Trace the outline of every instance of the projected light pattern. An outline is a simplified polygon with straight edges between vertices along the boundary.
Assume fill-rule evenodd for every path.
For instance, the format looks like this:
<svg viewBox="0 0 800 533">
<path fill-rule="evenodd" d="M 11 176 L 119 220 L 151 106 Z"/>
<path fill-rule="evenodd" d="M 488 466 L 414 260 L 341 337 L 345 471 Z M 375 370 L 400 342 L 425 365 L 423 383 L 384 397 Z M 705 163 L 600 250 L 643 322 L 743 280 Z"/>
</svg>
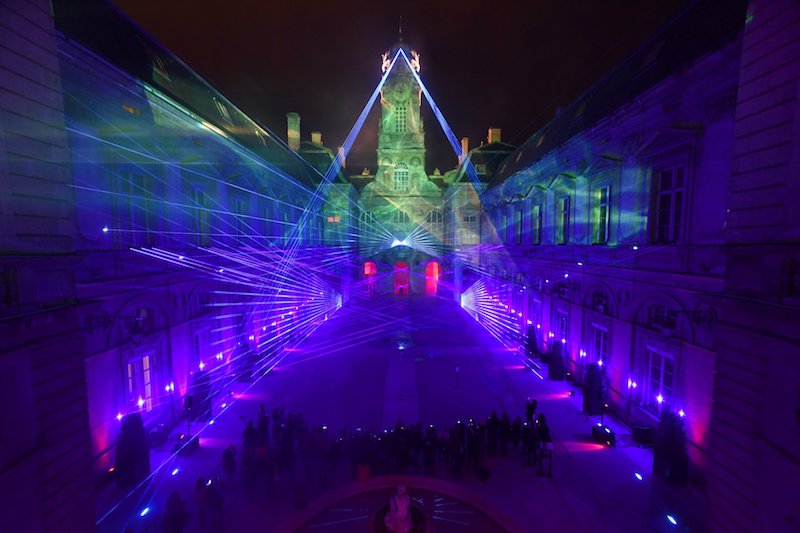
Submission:
<svg viewBox="0 0 800 533">
<path fill-rule="evenodd" d="M 148 103 L 147 112 L 171 141 L 167 143 L 152 143 L 149 135 L 140 134 L 142 125 L 116 111 L 108 112 L 89 99 L 80 83 L 66 84 L 68 114 L 67 130 L 71 136 L 76 179 L 74 188 L 82 206 L 81 225 L 90 236 L 94 227 L 99 248 L 134 253 L 127 266 L 133 273 L 155 270 L 152 260 L 178 272 L 184 271 L 195 279 L 203 279 L 209 297 L 197 312 L 211 312 L 212 327 L 195 343 L 188 358 L 188 375 L 157 375 L 158 385 L 134 397 L 133 403 L 114 407 L 117 421 L 130 413 L 153 413 L 172 408 L 175 401 L 191 395 L 201 409 L 227 411 L 234 400 L 223 397 L 233 381 L 245 377 L 253 385 L 343 304 L 342 285 L 347 282 L 338 271 L 347 272 L 359 236 L 373 239 L 376 251 L 390 248 L 394 235 L 374 219 L 367 227 L 353 228 L 346 213 L 360 212 L 346 192 L 331 186 L 396 60 L 395 56 L 358 118 L 338 155 L 326 171 L 310 181 L 301 177 L 311 167 L 298 158 L 290 165 L 275 165 L 258 153 L 240 145 L 234 136 L 155 91 L 145 88 L 141 93 Z M 98 526 L 136 500 L 154 501 L 166 474 L 176 471 L 177 452 L 98 519 Z M 329 239 L 323 224 L 337 221 L 336 240 Z M 214 418 L 192 430 L 194 438 L 215 422 Z M 148 329 L 147 311 L 142 311 L 140 331 Z"/>
<path fill-rule="evenodd" d="M 452 129 L 447 122 L 427 88 L 422 81 L 418 73 L 418 69 L 415 69 L 411 62 L 401 47 L 399 51 L 402 55 L 405 62 L 408 68 L 413 75 L 427 100 L 450 144 L 456 156 L 459 156 L 461 152 L 461 145 Z M 467 160 L 464 162 L 466 166 L 466 172 L 472 183 L 476 191 L 482 192 L 485 188 L 478 177 L 476 170 L 471 162 Z"/>
<path fill-rule="evenodd" d="M 127 276 L 174 275 L 184 302 L 188 319 L 206 325 L 202 330 L 189 329 L 166 356 L 160 353 L 128 363 L 132 391 L 119 391 L 115 397 L 104 397 L 102 390 L 90 391 L 91 405 L 107 405 L 109 424 L 97 428 L 93 437 L 99 452 L 106 453 L 124 416 L 135 412 L 153 420 L 173 413 L 186 397 L 216 415 L 192 429 L 192 438 L 200 435 L 236 402 L 226 394 L 235 380 L 249 379 L 250 387 L 279 364 L 287 365 L 368 340 L 386 326 L 378 324 L 358 338 L 342 339 L 301 355 L 293 349 L 342 306 L 345 292 L 358 298 L 373 296 L 379 286 L 403 295 L 415 291 L 432 296 L 455 289 L 441 272 L 454 257 L 444 244 L 442 204 L 429 203 L 422 212 L 391 224 L 364 209 L 337 180 L 345 160 L 386 82 L 397 73 L 397 64 L 411 72 L 452 144 L 456 138 L 401 47 L 390 60 L 339 151 L 323 174 L 286 147 L 275 135 L 245 117 L 221 96 L 218 104 L 229 107 L 240 122 L 236 125 L 201 114 L 139 80 L 126 85 L 104 80 L 102 97 L 98 97 L 97 81 L 86 77 L 80 67 L 65 65 L 66 130 L 69 136 L 79 225 L 90 248 L 98 253 L 88 261 L 101 280 L 106 272 L 126 272 Z M 137 340 L 174 321 L 142 297 L 127 310 L 113 312 L 122 325 L 121 338 Z M 156 499 L 165 477 L 179 469 L 176 453 L 98 519 L 98 525 L 135 503 L 140 509 Z M 351 264 L 365 262 L 360 258 L 373 258 L 374 268 L 359 281 L 349 280 Z M 380 253 L 400 249 L 420 254 L 416 260 L 378 259 Z M 482 322 L 498 339 L 505 336 L 494 319 Z M 441 191 L 430 181 L 426 193 L 440 202 Z M 144 295 L 167 289 L 142 287 Z M 388 202 L 393 211 L 404 211 L 404 205 Z"/>
<path fill-rule="evenodd" d="M 510 350 L 518 350 L 520 343 L 520 333 L 517 316 L 509 311 L 508 305 L 503 303 L 498 296 L 490 291 L 486 279 L 481 278 L 465 290 L 461 296 L 461 307 L 466 310 L 500 342 Z"/>
</svg>

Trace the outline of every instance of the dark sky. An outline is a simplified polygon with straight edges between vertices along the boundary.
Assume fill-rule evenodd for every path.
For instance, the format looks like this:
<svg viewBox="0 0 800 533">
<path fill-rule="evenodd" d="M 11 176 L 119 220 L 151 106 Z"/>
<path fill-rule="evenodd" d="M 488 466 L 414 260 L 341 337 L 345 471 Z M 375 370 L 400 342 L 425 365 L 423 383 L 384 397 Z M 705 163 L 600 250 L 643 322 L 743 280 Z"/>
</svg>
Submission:
<svg viewBox="0 0 800 533">
<path fill-rule="evenodd" d="M 334 147 L 342 143 L 380 78 L 380 54 L 397 42 L 398 22 L 402 15 L 404 41 L 421 53 L 421 76 L 458 138 L 468 136 L 473 147 L 485 139 L 488 126 L 502 127 L 504 140 L 518 145 L 549 120 L 558 106 L 567 105 L 683 7 L 685 0 L 422 0 L 418 1 L 342 0 L 228 0 L 222 1 L 114 0 L 124 11 L 246 113 L 285 139 L 285 112 L 300 112 L 303 139 L 308 139 L 312 130 L 322 131 L 324 144 Z M 424 102 L 428 170 L 453 168 L 456 160 L 430 110 Z M 352 173 L 366 165 L 374 165 L 378 114 L 374 109 L 347 161 Z"/>
</svg>

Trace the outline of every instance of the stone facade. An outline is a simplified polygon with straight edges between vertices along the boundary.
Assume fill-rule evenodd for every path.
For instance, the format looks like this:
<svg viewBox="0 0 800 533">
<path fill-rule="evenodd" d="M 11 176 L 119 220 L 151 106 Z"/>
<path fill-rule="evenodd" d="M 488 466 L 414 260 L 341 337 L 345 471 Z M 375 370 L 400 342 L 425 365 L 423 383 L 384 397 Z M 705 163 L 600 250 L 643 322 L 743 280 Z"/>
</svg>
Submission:
<svg viewBox="0 0 800 533">
<path fill-rule="evenodd" d="M 715 343 L 716 360 L 711 413 L 708 493 L 710 526 L 716 530 L 786 531 L 800 528 L 800 493 L 785 483 L 800 478 L 800 329 L 800 293 L 797 270 L 800 254 L 800 215 L 797 208 L 800 191 L 800 4 L 786 0 L 755 0 L 749 3 L 743 37 L 735 110 L 735 119 L 724 233 L 725 255 L 724 287 L 713 303 L 720 310 Z"/>
<path fill-rule="evenodd" d="M 800 499 L 783 485 L 800 477 L 800 363 L 798 278 L 800 138 L 799 107 L 800 8 L 790 0 L 754 0 L 713 8 L 703 1 L 662 32 L 517 149 L 501 142 L 496 130 L 482 146 L 463 153 L 458 168 L 442 176 L 426 174 L 420 89 L 403 61 L 389 77 L 382 93 L 376 174 L 347 178 L 342 173 L 314 194 L 334 154 L 316 137 L 301 143 L 297 115 L 289 150 L 168 53 L 115 14 L 74 13 L 67 2 L 23 1 L 0 4 L 0 66 L 0 274 L 0 396 L 1 530 L 93 530 L 95 485 L 113 463 L 119 415 L 141 412 L 148 428 L 173 425 L 184 416 L 183 401 L 210 372 L 224 381 L 253 374 L 285 345 L 307 334 L 355 290 L 437 294 L 440 275 L 457 299 L 478 280 L 507 312 L 507 340 L 516 343 L 530 327 L 539 350 L 558 353 L 572 379 L 582 383 L 588 364 L 603 361 L 609 407 L 626 423 L 653 424 L 666 409 L 685 413 L 695 480 L 702 480 L 709 529 L 783 530 L 800 527 Z M 125 54 L 85 35 L 76 19 L 114 17 Z M 274 312 L 286 288 L 314 288 L 294 309 Z M 716 23 L 698 36 L 691 20 L 702 15 Z M 697 49 L 670 46 L 698 42 Z"/>
<path fill-rule="evenodd" d="M 609 408 L 630 424 L 654 424 L 665 410 L 684 413 L 694 480 L 708 505 L 696 508 L 694 520 L 704 520 L 712 530 L 788 530 L 800 524 L 798 492 L 785 489 L 785 482 L 798 476 L 800 372 L 797 324 L 800 319 L 797 291 L 798 221 L 792 206 L 797 200 L 798 147 L 798 8 L 792 1 L 751 2 L 717 19 L 718 28 L 729 26 L 727 39 L 709 40 L 703 52 L 680 60 L 666 44 L 683 30 L 681 20 L 663 31 L 544 127 L 505 161 L 494 184 L 481 198 L 485 211 L 482 240 L 485 252 L 462 267 L 464 279 L 480 277 L 522 333 L 530 327 L 540 351 L 560 354 L 572 378 L 582 383 L 587 365 L 602 360 Z M 660 62 L 671 65 L 658 80 L 605 110 L 593 109 L 608 101 L 607 88 L 639 83 L 646 72 L 659 77 Z M 682 17 L 684 21 L 714 6 L 700 1 Z M 581 126 L 582 115 L 595 115 Z"/>
<path fill-rule="evenodd" d="M 201 380 L 213 374 L 212 396 L 229 380 L 260 373 L 283 346 L 304 336 L 340 304 L 350 269 L 334 266 L 327 273 L 310 272 L 319 255 L 342 246 L 325 246 L 325 214 L 313 196 L 320 176 L 112 8 L 82 12 L 69 3 L 3 2 L 0 92 L 0 246 L 2 337 L 0 345 L 1 392 L 0 465 L 3 501 L 0 531 L 92 531 L 95 526 L 95 497 L 113 463 L 121 416 L 140 412 L 149 431 L 162 424 L 169 429 L 185 416 L 183 399 L 197 393 Z M 277 292 L 298 287 L 306 291 L 290 311 L 276 312 Z M 116 28 L 111 45 L 83 17 Z"/>
<path fill-rule="evenodd" d="M 75 265 L 80 261 L 74 228 L 75 207 L 71 178 L 57 39 L 48 1 L 0 2 L 0 32 L 3 36 L 0 57 L 3 73 L 0 79 L 0 272 L 3 278 L 0 287 L 0 397 L 0 487 L 0 530 L 37 531 L 91 530 L 94 526 L 93 494 L 86 377 L 83 370 L 87 353 L 80 318 L 94 307 L 90 302 L 79 302 L 75 279 Z"/>
</svg>

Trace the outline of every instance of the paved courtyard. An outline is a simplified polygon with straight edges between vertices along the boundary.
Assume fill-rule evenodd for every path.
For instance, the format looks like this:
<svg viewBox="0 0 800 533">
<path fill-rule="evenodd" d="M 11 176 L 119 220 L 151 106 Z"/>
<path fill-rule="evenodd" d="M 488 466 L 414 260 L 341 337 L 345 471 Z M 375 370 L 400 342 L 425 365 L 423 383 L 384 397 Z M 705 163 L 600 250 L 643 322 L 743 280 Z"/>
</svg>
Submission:
<svg viewBox="0 0 800 533">
<path fill-rule="evenodd" d="M 489 480 L 482 480 L 470 473 L 456 482 L 442 467 L 437 470 L 438 481 L 457 486 L 459 494 L 441 494 L 470 510 L 478 505 L 484 514 L 509 518 L 509 528 L 524 531 L 640 531 L 670 529 L 665 515 L 672 513 L 682 528 L 689 518 L 663 501 L 688 501 L 685 494 L 672 495 L 650 482 L 652 451 L 635 446 L 625 426 L 606 420 L 619 434 L 617 447 L 609 448 L 591 441 L 591 424 L 598 422 L 580 413 L 580 391 L 570 397 L 571 383 L 543 380 L 526 365 L 517 352 L 503 347 L 453 301 L 437 298 L 411 297 L 378 297 L 351 301 L 300 345 L 290 350 L 271 373 L 254 385 L 234 382 L 229 395 L 218 395 L 212 424 L 202 430 L 199 450 L 186 456 L 174 456 L 169 446 L 152 451 L 153 469 L 164 462 L 164 466 L 144 487 L 127 497 L 109 485 L 99 500 L 100 531 L 161 531 L 159 522 L 168 496 L 175 489 L 182 495 L 192 516 L 186 531 L 209 531 L 198 523 L 193 495 L 194 482 L 201 476 L 221 475 L 220 461 L 223 449 L 233 442 L 241 452 L 242 431 L 247 420 L 256 420 L 259 404 L 301 414 L 309 426 L 325 425 L 332 432 L 391 428 L 398 422 L 449 427 L 457 420 L 485 420 L 493 411 L 513 417 L 524 414 L 526 398 L 538 399 L 538 411 L 546 415 L 554 438 L 553 478 L 537 475 L 536 469 L 525 465 L 519 450 L 488 460 Z M 225 531 L 275 531 L 302 526 L 315 531 L 369 531 L 376 510 L 369 495 L 354 495 L 360 490 L 347 467 L 337 469 L 325 487 L 295 470 L 295 475 L 281 474 L 270 492 L 258 493 L 254 502 L 246 497 L 239 476 L 225 483 Z M 432 531 L 484 531 L 464 513 L 463 519 L 432 521 Z M 292 497 L 299 483 L 309 498 L 303 511 L 295 510 Z M 337 506 L 337 500 L 362 502 L 360 507 Z M 420 481 L 418 494 L 437 492 Z M 413 479 L 407 483 L 413 497 L 415 484 Z M 340 513 L 341 519 L 329 520 L 331 513 Z"/>
</svg>

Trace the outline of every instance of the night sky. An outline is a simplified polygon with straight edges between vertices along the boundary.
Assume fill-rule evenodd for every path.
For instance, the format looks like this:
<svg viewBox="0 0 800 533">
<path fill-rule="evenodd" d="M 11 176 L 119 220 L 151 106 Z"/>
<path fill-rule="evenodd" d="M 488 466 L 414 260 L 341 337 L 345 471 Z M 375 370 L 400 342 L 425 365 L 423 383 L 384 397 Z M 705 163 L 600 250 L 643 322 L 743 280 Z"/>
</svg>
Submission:
<svg viewBox="0 0 800 533">
<path fill-rule="evenodd" d="M 398 40 L 398 22 L 402 15 L 404 41 L 421 53 L 421 76 L 458 138 L 468 136 L 473 147 L 485 139 L 488 126 L 502 127 L 504 141 L 517 145 L 550 120 L 559 106 L 566 105 L 590 86 L 685 5 L 686 0 L 563 0 L 493 1 L 465 0 L 377 1 L 361 0 L 319 1 L 229 0 L 223 1 L 115 0 L 116 4 L 241 109 L 285 139 L 285 112 L 299 112 L 303 139 L 308 139 L 312 130 L 321 130 L 326 146 L 340 146 L 380 78 L 380 56 Z M 444 172 L 457 162 L 426 103 L 423 103 L 429 173 L 437 166 Z M 366 166 L 374 166 L 378 114 L 374 109 L 347 161 L 351 174 Z"/>
</svg>

